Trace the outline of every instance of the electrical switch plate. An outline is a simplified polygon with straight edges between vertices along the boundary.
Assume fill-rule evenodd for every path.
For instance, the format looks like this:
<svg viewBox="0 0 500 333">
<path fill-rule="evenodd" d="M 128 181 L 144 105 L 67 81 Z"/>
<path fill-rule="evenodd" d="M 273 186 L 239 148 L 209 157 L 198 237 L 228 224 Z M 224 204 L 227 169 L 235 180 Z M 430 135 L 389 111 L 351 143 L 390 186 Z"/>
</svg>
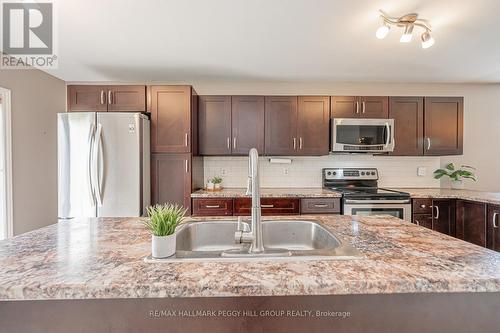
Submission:
<svg viewBox="0 0 500 333">
<path fill-rule="evenodd" d="M 417 175 L 423 177 L 421 176 L 426 176 L 427 172 L 427 168 L 425 167 L 418 167 L 417 170 Z"/>
</svg>

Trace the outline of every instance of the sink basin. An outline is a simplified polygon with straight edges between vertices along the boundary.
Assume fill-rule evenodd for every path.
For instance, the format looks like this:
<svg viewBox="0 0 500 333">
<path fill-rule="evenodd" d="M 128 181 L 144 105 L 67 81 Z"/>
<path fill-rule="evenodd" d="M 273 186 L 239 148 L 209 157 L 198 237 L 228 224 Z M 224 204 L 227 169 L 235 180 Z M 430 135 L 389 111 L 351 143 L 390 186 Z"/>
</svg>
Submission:
<svg viewBox="0 0 500 333">
<path fill-rule="evenodd" d="M 288 255 L 281 256 L 263 257 L 241 256 L 237 258 L 223 256 L 224 252 L 248 249 L 249 244 L 235 244 L 234 235 L 237 229 L 237 221 L 218 221 L 189 222 L 178 228 L 176 242 L 176 254 L 171 257 L 162 259 L 146 258 L 145 261 L 163 261 L 167 262 L 178 261 L 220 261 L 273 260 L 281 259 L 296 260 L 336 260 L 361 258 L 360 253 L 353 247 L 343 243 L 342 241 L 316 221 L 296 220 L 284 220 L 262 221 L 264 247 L 268 249 L 276 249 L 287 250 Z M 249 224 L 244 223 L 245 232 L 250 230 Z"/>
</svg>

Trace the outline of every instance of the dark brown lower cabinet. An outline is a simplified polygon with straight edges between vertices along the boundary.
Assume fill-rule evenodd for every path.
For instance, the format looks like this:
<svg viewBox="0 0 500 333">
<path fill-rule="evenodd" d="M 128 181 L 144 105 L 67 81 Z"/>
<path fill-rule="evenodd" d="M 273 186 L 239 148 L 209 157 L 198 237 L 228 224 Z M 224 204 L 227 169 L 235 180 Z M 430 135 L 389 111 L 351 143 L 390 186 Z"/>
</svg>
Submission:
<svg viewBox="0 0 500 333">
<path fill-rule="evenodd" d="M 488 206 L 487 227 L 487 248 L 500 252 L 500 206 L 490 205 Z"/>
<path fill-rule="evenodd" d="M 449 199 L 413 199 L 413 223 L 448 235 L 455 236 L 455 200 Z"/>
<path fill-rule="evenodd" d="M 296 198 L 261 198 L 261 209 L 262 215 L 266 216 L 275 215 L 300 215 L 300 199 Z M 251 215 L 251 198 L 235 198 L 233 206 L 233 214 L 236 216 L 247 216 Z"/>
<path fill-rule="evenodd" d="M 212 198 L 202 199 L 194 198 L 192 201 L 193 216 L 233 216 L 233 199 L 217 198 Z"/>
<path fill-rule="evenodd" d="M 481 246 L 486 247 L 487 243 L 487 209 L 486 204 L 482 203 L 462 200 L 457 200 L 456 207 L 456 237 L 471 243 Z"/>
<path fill-rule="evenodd" d="M 341 202 L 339 198 L 302 198 L 301 201 L 301 214 L 336 214 L 340 213 L 341 207 Z"/>
<path fill-rule="evenodd" d="M 152 154 L 151 161 L 151 178 L 152 204 L 162 203 L 171 203 L 180 205 L 187 209 L 187 214 L 191 215 L 191 200 L 190 196 L 192 191 L 202 186 L 203 182 L 203 160 L 199 157 L 192 157 L 191 154 Z"/>
</svg>

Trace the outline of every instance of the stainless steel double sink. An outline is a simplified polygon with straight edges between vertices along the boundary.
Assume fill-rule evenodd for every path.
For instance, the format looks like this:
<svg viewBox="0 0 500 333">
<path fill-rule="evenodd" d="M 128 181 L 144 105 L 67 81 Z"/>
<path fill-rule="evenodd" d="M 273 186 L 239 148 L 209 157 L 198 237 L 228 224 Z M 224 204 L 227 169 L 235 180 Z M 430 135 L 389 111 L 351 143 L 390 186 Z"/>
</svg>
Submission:
<svg viewBox="0 0 500 333">
<path fill-rule="evenodd" d="M 344 243 L 332 233 L 316 221 L 302 220 L 282 220 L 262 221 L 264 247 L 271 249 L 285 249 L 288 255 L 267 257 L 241 256 L 237 258 L 225 257 L 224 253 L 228 251 L 243 250 L 248 249 L 249 244 L 235 244 L 234 239 L 238 221 L 220 220 L 190 222 L 181 225 L 177 231 L 176 244 L 176 254 L 170 258 L 158 259 L 148 257 L 145 261 L 163 261 L 167 262 L 180 261 L 231 261 L 274 260 L 342 260 L 360 258 L 361 254 L 353 247 Z M 247 223 L 243 223 L 244 228 L 247 232 L 250 228 Z"/>
</svg>

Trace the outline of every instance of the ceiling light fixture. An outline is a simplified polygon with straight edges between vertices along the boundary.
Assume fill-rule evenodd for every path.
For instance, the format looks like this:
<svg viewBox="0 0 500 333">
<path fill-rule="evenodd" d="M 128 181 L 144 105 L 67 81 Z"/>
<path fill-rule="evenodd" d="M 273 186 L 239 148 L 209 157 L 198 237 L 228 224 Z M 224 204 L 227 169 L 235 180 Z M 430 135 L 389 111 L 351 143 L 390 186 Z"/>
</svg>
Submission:
<svg viewBox="0 0 500 333">
<path fill-rule="evenodd" d="M 431 34 L 431 27 L 429 23 L 425 20 L 418 18 L 418 14 L 414 13 L 404 15 L 400 17 L 391 17 L 381 10 L 380 11 L 380 16 L 382 21 L 381 26 L 377 29 L 376 34 L 377 39 L 384 39 L 388 34 L 390 30 L 391 25 L 399 27 L 404 28 L 404 32 L 400 39 L 400 43 L 407 43 L 411 42 L 413 35 L 413 31 L 415 26 L 425 29 L 425 30 L 421 35 L 422 44 L 422 48 L 426 49 L 434 45 L 435 41 Z"/>
</svg>

